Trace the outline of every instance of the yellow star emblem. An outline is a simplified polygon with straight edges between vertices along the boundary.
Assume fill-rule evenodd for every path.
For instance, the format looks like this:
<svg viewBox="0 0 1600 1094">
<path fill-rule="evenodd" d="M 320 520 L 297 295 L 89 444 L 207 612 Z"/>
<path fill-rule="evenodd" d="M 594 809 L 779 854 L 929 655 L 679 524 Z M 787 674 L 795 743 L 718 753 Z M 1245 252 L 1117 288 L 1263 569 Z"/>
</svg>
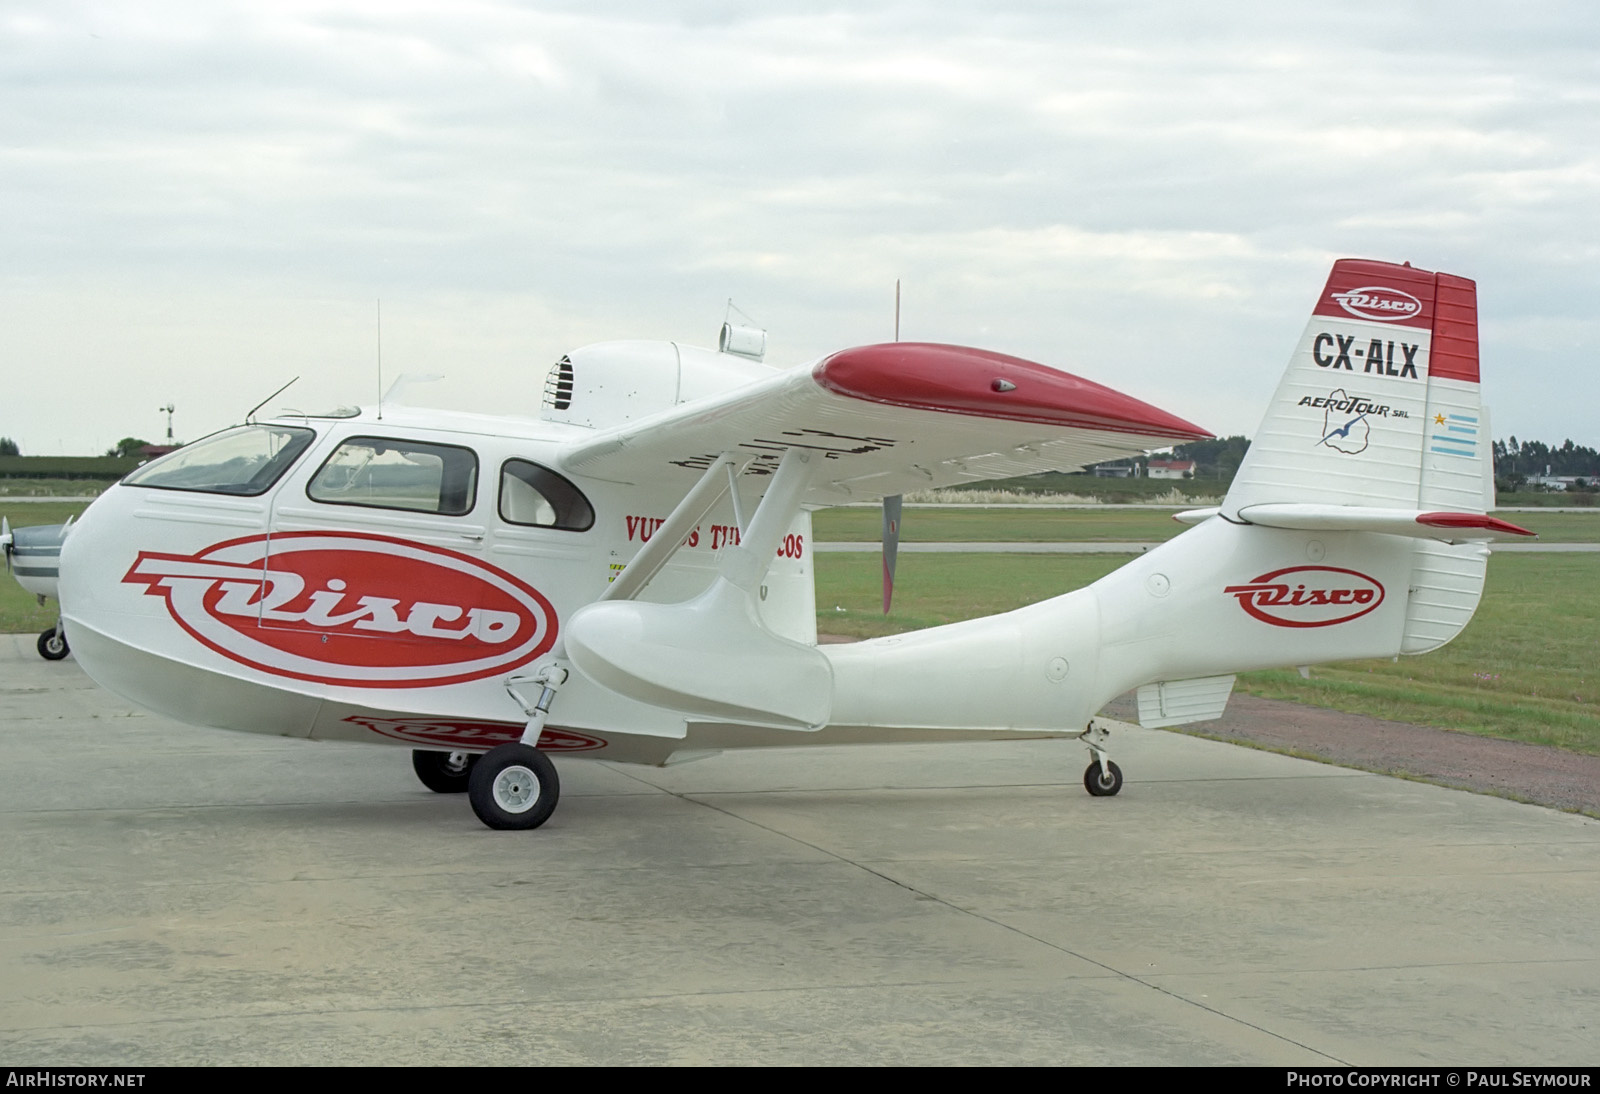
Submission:
<svg viewBox="0 0 1600 1094">
<path fill-rule="evenodd" d="M 1441 426 L 1445 424 L 1446 420 L 1444 415 L 1440 414 L 1436 414 L 1434 420 L 1435 424 Z"/>
</svg>

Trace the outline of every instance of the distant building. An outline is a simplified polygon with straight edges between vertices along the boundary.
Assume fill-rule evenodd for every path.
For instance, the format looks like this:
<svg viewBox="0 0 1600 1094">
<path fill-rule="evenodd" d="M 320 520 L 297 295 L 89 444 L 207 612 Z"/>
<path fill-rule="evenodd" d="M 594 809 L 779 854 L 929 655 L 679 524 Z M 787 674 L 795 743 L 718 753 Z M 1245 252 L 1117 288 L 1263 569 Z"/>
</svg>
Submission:
<svg viewBox="0 0 1600 1094">
<path fill-rule="evenodd" d="M 181 445 L 147 444 L 139 448 L 137 454 L 144 462 L 177 450 Z"/>
<path fill-rule="evenodd" d="M 1537 475 L 1526 478 L 1527 485 L 1540 487 L 1548 490 L 1563 491 L 1580 481 L 1590 485 L 1596 481 L 1596 476 L 1568 475 L 1561 476 L 1553 475 Z"/>
<path fill-rule="evenodd" d="M 1147 466 L 1147 477 L 1153 479 L 1183 479 L 1192 477 L 1196 466 L 1194 460 L 1162 460 L 1150 459 Z"/>
</svg>

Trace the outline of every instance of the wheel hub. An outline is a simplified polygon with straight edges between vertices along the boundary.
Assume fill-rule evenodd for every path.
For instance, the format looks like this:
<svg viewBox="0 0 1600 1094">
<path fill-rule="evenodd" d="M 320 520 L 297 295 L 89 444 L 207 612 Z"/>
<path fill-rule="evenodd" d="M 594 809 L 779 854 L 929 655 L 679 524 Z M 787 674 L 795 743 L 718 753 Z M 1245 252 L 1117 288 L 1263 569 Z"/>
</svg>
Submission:
<svg viewBox="0 0 1600 1094">
<path fill-rule="evenodd" d="M 513 765 L 502 770 L 495 778 L 493 785 L 493 794 L 496 804 L 509 813 L 519 814 L 527 812 L 537 803 L 539 796 L 539 782 L 534 772 L 525 766 Z"/>
</svg>

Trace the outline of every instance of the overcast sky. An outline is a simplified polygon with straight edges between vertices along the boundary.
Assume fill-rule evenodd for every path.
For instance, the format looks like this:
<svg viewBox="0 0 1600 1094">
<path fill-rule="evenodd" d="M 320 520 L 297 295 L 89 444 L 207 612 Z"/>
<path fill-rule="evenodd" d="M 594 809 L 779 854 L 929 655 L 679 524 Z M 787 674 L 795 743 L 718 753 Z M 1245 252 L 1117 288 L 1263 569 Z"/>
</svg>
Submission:
<svg viewBox="0 0 1600 1094">
<path fill-rule="evenodd" d="M 659 338 L 713 345 L 729 299 L 769 330 L 769 360 L 790 364 L 892 336 L 894 279 L 904 281 L 903 338 L 973 344 L 1043 361 L 1135 394 L 1221 434 L 1252 433 L 1334 257 L 1400 260 L 1479 281 L 1485 386 L 1495 434 L 1600 446 L 1600 385 L 1594 381 L 1600 260 L 1600 15 L 1591 3 L 1029 3 L 720 2 L 526 3 L 462 0 L 119 2 L 3 0 L 0 21 L 0 427 L 29 454 L 96 454 L 128 434 L 159 440 L 170 400 L 180 441 L 229 425 L 291 376 L 303 378 L 274 404 L 315 410 L 376 397 L 380 299 L 383 373 L 446 373 L 414 399 L 480 411 L 535 412 L 548 365 L 567 348 L 613 338 Z"/>
</svg>

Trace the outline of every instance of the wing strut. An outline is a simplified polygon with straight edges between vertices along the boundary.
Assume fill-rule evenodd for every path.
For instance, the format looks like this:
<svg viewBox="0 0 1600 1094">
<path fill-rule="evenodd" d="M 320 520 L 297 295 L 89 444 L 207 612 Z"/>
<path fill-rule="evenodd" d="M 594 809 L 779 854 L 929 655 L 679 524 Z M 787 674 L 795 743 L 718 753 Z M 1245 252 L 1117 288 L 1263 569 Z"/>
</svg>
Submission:
<svg viewBox="0 0 1600 1094">
<path fill-rule="evenodd" d="M 742 460 L 732 450 L 718 457 L 674 509 L 664 523 L 599 597 L 599 601 L 634 600 L 677 552 L 693 529 L 727 493 L 734 492 L 737 478 L 748 465 L 749 459 Z M 737 492 L 734 511 L 738 512 Z"/>
<path fill-rule="evenodd" d="M 719 575 L 746 592 L 753 595 L 772 562 L 779 545 L 797 513 L 813 472 L 810 453 L 791 447 L 785 451 L 762 498 L 748 524 L 742 527 L 738 546 L 730 550 L 724 549 L 719 568 Z"/>
<path fill-rule="evenodd" d="M 786 450 L 738 545 L 724 547 L 719 555 L 717 575 L 704 592 L 679 604 L 626 601 L 614 596 L 581 608 L 568 619 L 565 642 L 571 661 L 590 679 L 634 700 L 679 711 L 692 718 L 762 725 L 794 730 L 816 730 L 826 723 L 832 703 L 832 671 L 828 661 L 816 648 L 775 635 L 761 620 L 757 595 L 783 537 L 794 518 L 821 462 L 802 449 Z M 696 511 L 705 499 L 696 495 L 693 506 L 687 497 L 645 549 L 663 538 L 675 548 L 692 524 L 669 527 L 682 511 Z M 722 470 L 714 466 L 702 482 L 709 496 Z M 622 581 L 639 561 L 654 562 L 642 552 L 617 581 Z"/>
</svg>

